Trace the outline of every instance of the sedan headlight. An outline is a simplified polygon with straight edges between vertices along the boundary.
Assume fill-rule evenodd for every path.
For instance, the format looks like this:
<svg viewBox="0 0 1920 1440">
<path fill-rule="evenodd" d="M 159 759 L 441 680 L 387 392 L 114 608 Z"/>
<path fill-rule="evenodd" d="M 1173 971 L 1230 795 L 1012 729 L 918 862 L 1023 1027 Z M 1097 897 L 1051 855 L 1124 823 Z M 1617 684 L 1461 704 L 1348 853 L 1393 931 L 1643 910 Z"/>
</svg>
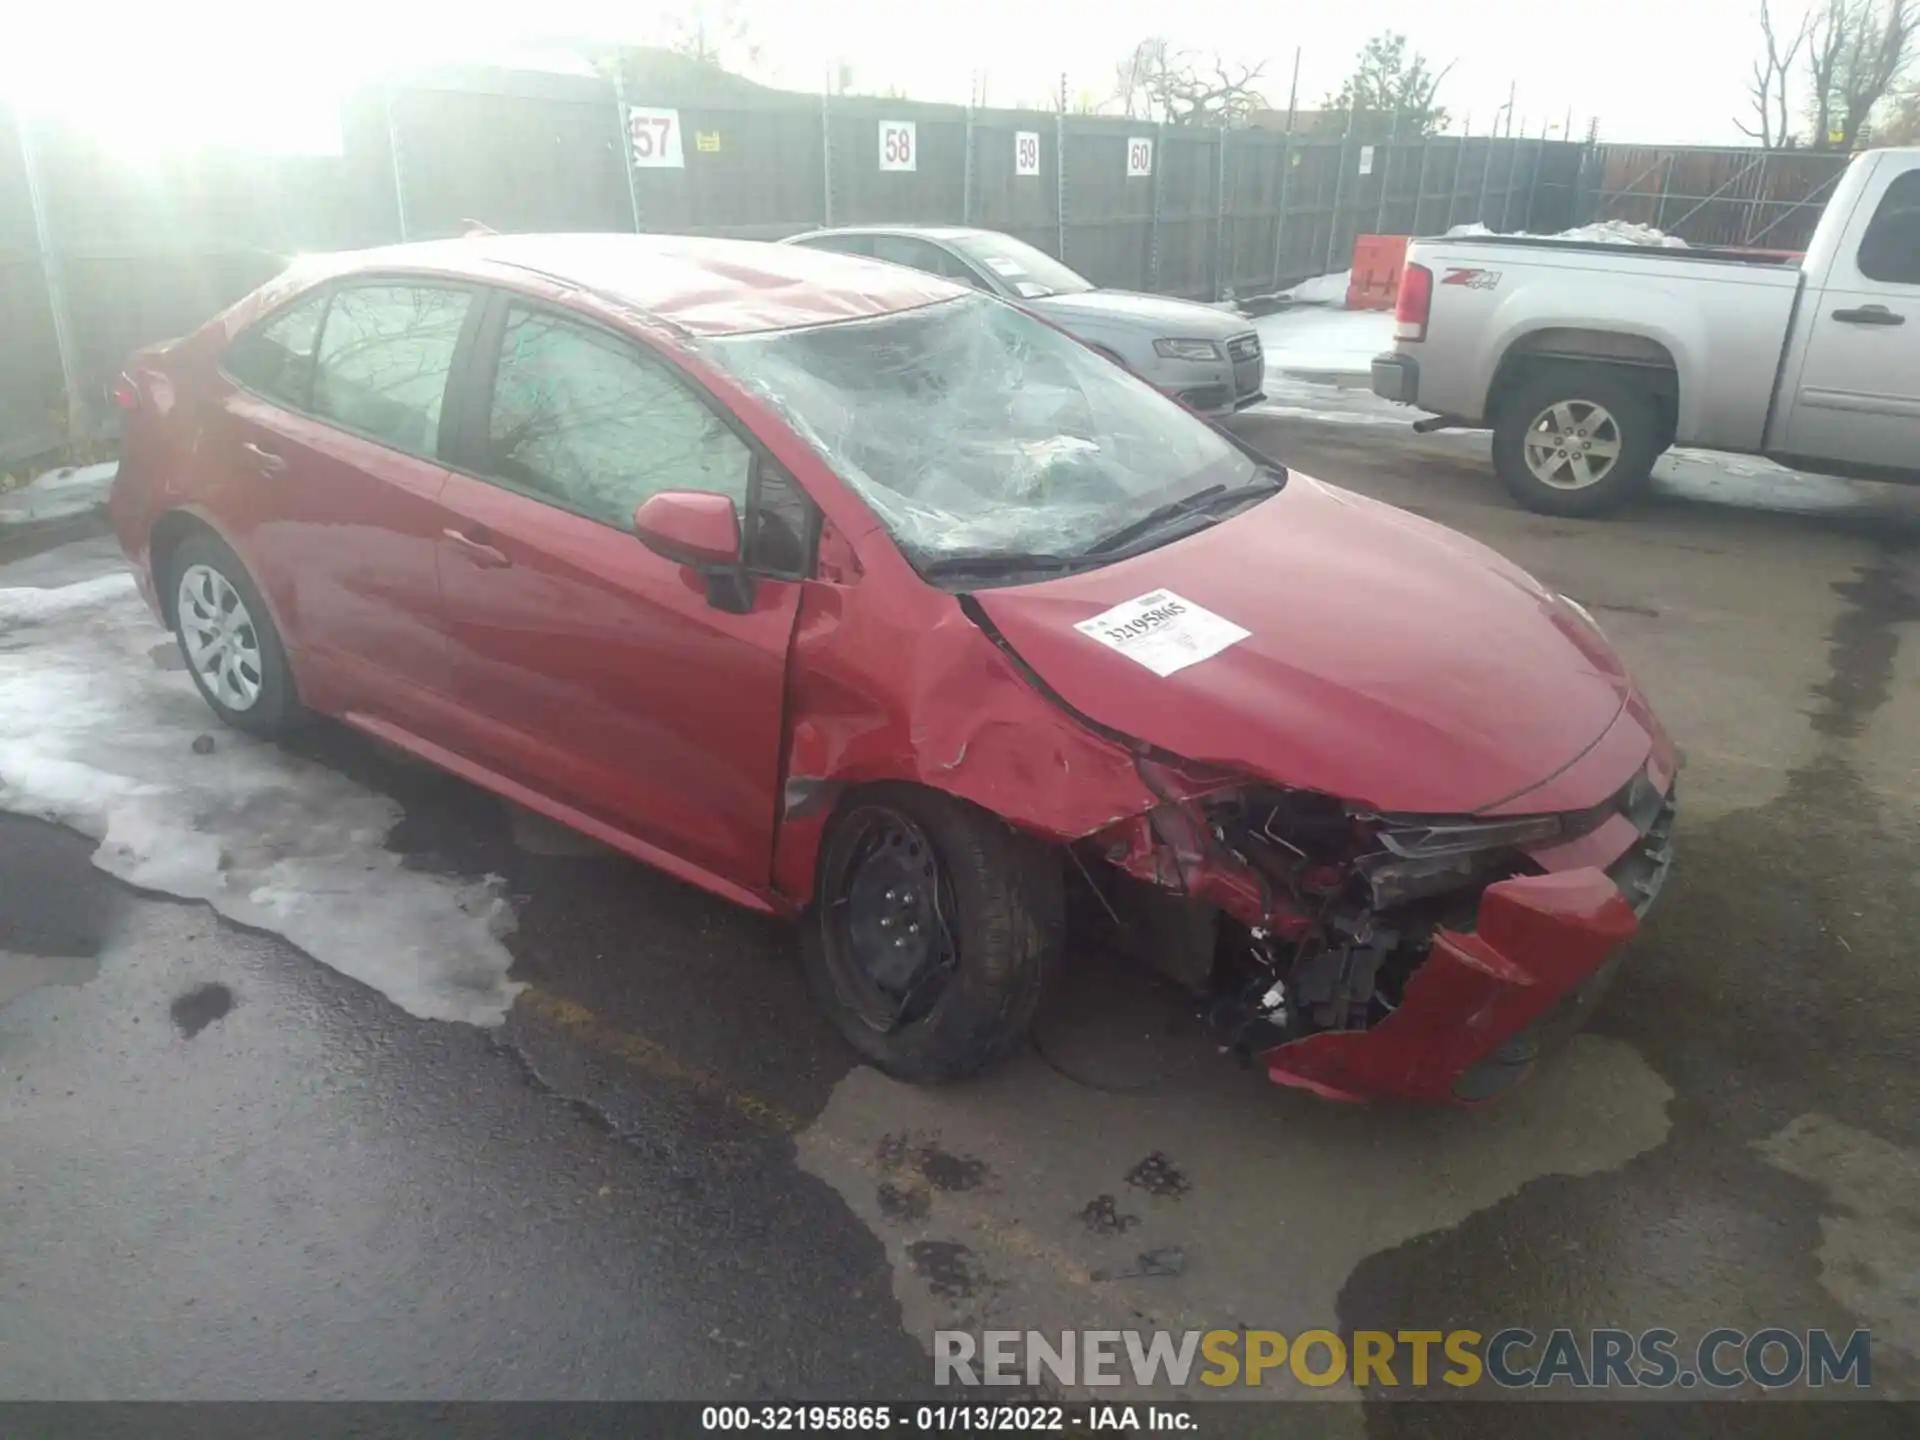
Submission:
<svg viewBox="0 0 1920 1440">
<path fill-rule="evenodd" d="M 1156 353 L 1164 358 L 1194 361 L 1210 361 L 1222 358 L 1222 351 L 1216 343 L 1207 340 L 1167 338 L 1153 341 Z"/>
<path fill-rule="evenodd" d="M 1502 862 L 1511 851 L 1560 839 L 1568 834 L 1567 818 L 1557 814 L 1482 821 L 1437 821 L 1429 823 L 1405 819 L 1392 820 L 1377 834 L 1382 851 L 1360 861 L 1376 905 L 1388 906 L 1465 887 L 1479 880 L 1488 869 Z"/>
</svg>

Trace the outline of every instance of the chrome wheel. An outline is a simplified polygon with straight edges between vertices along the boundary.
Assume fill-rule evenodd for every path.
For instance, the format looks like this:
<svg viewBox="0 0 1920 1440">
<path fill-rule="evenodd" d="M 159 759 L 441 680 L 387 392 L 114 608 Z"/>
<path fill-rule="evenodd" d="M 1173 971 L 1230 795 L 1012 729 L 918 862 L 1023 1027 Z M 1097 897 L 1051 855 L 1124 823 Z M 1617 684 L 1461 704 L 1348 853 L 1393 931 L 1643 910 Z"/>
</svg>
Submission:
<svg viewBox="0 0 1920 1440">
<path fill-rule="evenodd" d="M 182 572 L 176 595 L 176 617 L 187 661 L 209 693 L 230 711 L 246 712 L 260 700 L 264 679 L 260 638 L 243 598 L 229 580 L 214 567 L 195 563 Z"/>
<path fill-rule="evenodd" d="M 1618 422 L 1606 408 L 1593 402 L 1574 399 L 1557 402 L 1540 411 L 1529 424 L 1524 440 L 1524 459 L 1532 475 L 1544 484 L 1559 490 L 1583 490 L 1604 480 L 1618 464 L 1623 442 Z"/>
</svg>

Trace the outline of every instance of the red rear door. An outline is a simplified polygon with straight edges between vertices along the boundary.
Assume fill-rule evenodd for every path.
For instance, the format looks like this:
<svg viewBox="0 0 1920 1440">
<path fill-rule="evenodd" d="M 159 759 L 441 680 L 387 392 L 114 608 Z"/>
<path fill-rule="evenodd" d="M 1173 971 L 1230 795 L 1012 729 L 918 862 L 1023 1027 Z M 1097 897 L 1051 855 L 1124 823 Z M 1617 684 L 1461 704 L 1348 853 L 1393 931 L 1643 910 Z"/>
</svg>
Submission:
<svg viewBox="0 0 1920 1440">
<path fill-rule="evenodd" d="M 430 729 L 444 705 L 450 677 L 439 605 L 436 550 L 447 519 L 438 502 L 449 473 L 436 457 L 448 375 L 475 296 L 457 287 L 378 279 L 298 302 L 236 341 L 222 366 L 243 385 L 227 387 L 211 417 L 207 451 L 227 480 L 211 503 L 273 605 L 295 656 L 307 701 L 329 711 L 359 710 L 382 714 L 410 728 Z"/>
<path fill-rule="evenodd" d="M 748 891 L 768 884 L 782 752 L 784 676 L 810 522 L 804 498 L 781 476 L 781 504 L 748 505 L 763 470 L 744 435 L 670 365 L 630 340 L 558 312 L 501 301 L 477 369 L 475 413 L 463 436 L 475 475 L 453 473 L 441 497 L 453 520 L 438 555 L 454 690 L 469 730 L 461 747 L 501 774 Z M 770 562 L 735 608 L 714 602 L 702 577 L 647 550 L 630 531 L 631 514 L 644 498 L 664 490 L 703 490 L 732 496 L 763 545 L 769 535 L 783 542 L 756 555 Z"/>
</svg>

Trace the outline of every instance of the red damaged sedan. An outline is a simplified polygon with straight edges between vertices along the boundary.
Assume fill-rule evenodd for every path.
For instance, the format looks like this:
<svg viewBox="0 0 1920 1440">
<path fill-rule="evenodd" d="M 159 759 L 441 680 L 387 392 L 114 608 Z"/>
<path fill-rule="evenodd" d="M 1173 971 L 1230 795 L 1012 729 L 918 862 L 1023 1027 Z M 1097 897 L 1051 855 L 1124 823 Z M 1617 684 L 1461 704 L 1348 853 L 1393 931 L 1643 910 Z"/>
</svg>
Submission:
<svg viewBox="0 0 1920 1440">
<path fill-rule="evenodd" d="M 314 712 L 331 716 L 735 902 L 800 920 L 811 988 L 851 1044 L 892 1075 L 934 1082 L 979 1069 L 1019 1044 L 1056 971 L 1072 906 L 1210 1000 L 1225 1040 L 1280 1081 L 1331 1096 L 1475 1100 L 1504 1088 L 1588 1007 L 1668 873 L 1676 765 L 1669 741 L 1591 617 L 1482 546 L 1436 525 L 1274 466 L 1109 361 L 1018 308 L 909 269 L 790 246 L 632 236 L 485 237 L 308 260 L 191 336 L 135 357 L 118 394 L 128 422 L 112 513 L 122 541 L 207 702 L 229 724 L 269 737 Z"/>
</svg>

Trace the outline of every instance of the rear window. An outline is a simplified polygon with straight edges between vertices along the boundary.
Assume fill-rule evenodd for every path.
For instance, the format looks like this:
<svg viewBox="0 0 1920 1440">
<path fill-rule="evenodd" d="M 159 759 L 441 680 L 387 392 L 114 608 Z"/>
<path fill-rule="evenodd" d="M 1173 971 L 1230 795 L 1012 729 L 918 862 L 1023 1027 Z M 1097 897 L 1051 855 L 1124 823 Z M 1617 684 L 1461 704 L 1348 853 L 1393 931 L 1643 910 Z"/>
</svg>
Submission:
<svg viewBox="0 0 1920 1440">
<path fill-rule="evenodd" d="M 304 298 L 247 329 L 229 346 L 222 358 L 222 366 L 232 378 L 247 389 L 292 408 L 304 409 L 309 405 L 316 345 L 327 296 L 323 293 Z"/>
<path fill-rule="evenodd" d="M 313 387 L 312 411 L 355 432 L 424 458 L 436 453 L 442 406 L 457 343 L 472 297 L 465 291 L 424 286 L 386 284 L 353 287 L 336 291 L 322 329 Z"/>
</svg>

